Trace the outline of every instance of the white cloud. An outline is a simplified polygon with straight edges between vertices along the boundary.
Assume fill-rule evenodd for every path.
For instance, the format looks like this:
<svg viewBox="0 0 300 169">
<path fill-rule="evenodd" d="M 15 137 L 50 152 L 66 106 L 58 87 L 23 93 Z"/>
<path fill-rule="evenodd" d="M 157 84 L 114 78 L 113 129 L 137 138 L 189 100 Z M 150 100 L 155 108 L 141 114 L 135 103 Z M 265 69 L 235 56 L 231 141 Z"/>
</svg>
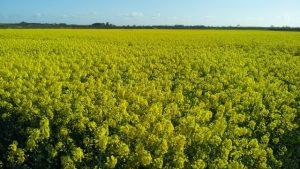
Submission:
<svg viewBox="0 0 300 169">
<path fill-rule="evenodd" d="M 36 13 L 32 16 L 36 18 L 41 18 L 42 16 L 42 14 L 40 13 Z"/>
<path fill-rule="evenodd" d="M 123 15 L 127 18 L 140 18 L 144 16 L 145 15 L 141 12 L 132 12 L 128 14 Z"/>
<path fill-rule="evenodd" d="M 98 15 L 99 14 L 95 11 L 92 11 L 88 12 L 82 14 L 88 17 L 94 17 Z"/>
<path fill-rule="evenodd" d="M 93 18 L 97 17 L 97 14 L 99 14 L 95 11 L 90 11 L 88 12 L 75 13 L 71 14 L 65 14 L 58 16 L 59 18 L 66 19 L 86 18 Z"/>
<path fill-rule="evenodd" d="M 159 13 L 157 13 L 150 18 L 155 19 L 157 19 L 161 17 L 161 14 Z"/>
<path fill-rule="evenodd" d="M 60 17 L 64 19 L 70 18 L 70 16 L 65 14 Z"/>
</svg>

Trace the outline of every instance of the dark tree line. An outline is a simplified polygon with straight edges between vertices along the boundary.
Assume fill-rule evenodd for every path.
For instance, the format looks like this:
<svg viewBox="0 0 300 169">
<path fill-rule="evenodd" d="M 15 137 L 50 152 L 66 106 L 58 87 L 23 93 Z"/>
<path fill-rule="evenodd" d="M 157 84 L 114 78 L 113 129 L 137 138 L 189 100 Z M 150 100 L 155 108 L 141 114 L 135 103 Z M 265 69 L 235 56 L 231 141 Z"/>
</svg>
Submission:
<svg viewBox="0 0 300 169">
<path fill-rule="evenodd" d="M 239 25 L 235 26 L 217 26 L 195 25 L 143 25 L 120 25 L 122 26 L 112 24 L 108 22 L 104 23 L 94 23 L 90 25 L 79 25 L 75 24 L 57 23 L 35 23 L 21 22 L 19 23 L 9 23 L 11 24 L 5 23 L 0 24 L 0 28 L 76 28 L 97 29 L 208 29 L 229 30 L 263 30 L 284 31 L 300 31 L 300 27 L 290 27 L 286 26 L 282 27 L 276 27 L 272 26 L 268 27 L 260 27 L 250 26 L 244 27 Z"/>
</svg>

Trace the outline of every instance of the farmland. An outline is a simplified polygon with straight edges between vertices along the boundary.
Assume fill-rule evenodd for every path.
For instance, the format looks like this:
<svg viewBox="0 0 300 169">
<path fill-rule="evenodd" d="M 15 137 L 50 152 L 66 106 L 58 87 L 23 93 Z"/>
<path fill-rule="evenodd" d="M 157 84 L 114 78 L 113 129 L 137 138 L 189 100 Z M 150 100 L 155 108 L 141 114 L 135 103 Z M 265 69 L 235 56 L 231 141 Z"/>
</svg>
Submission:
<svg viewBox="0 0 300 169">
<path fill-rule="evenodd" d="M 0 34 L 0 167 L 11 168 L 193 168 L 300 168 L 300 163 L 300 38 L 300 32 L 246 31 L 198 30 L 91 30 L 69 29 L 1 29 Z"/>
</svg>

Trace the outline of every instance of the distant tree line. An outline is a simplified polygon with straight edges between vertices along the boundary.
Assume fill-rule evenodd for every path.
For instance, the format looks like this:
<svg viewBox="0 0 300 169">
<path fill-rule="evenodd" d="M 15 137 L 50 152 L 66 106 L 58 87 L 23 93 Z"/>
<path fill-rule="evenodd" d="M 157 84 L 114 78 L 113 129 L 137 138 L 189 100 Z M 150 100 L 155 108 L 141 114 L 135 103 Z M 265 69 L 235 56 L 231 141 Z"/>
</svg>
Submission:
<svg viewBox="0 0 300 169">
<path fill-rule="evenodd" d="M 108 22 L 104 23 L 94 23 L 90 25 L 79 25 L 75 24 L 57 23 L 35 23 L 22 22 L 18 23 L 0 23 L 0 29 L 3 28 L 78 28 L 85 29 L 83 28 L 90 29 L 209 29 L 230 30 L 263 30 L 284 31 L 300 31 L 300 27 L 291 27 L 287 26 L 279 27 L 272 26 L 268 27 L 242 26 L 239 25 L 235 26 L 216 26 L 194 25 L 190 25 L 192 26 L 184 25 L 125 25 L 119 26 L 112 24 Z"/>
</svg>

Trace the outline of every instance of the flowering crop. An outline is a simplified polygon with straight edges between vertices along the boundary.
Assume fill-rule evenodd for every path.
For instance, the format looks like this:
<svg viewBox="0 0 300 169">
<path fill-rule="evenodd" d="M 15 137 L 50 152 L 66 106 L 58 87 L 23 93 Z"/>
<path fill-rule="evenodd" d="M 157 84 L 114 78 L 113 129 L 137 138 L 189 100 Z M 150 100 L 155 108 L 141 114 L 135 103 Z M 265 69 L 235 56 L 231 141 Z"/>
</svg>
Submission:
<svg viewBox="0 0 300 169">
<path fill-rule="evenodd" d="M 0 167 L 11 168 L 229 168 L 300 168 L 300 117 L 300 33 L 292 32 L 250 31 L 184 30 L 71 30 L 46 29 L 22 30 L 2 29 L 0 33 Z"/>
</svg>

